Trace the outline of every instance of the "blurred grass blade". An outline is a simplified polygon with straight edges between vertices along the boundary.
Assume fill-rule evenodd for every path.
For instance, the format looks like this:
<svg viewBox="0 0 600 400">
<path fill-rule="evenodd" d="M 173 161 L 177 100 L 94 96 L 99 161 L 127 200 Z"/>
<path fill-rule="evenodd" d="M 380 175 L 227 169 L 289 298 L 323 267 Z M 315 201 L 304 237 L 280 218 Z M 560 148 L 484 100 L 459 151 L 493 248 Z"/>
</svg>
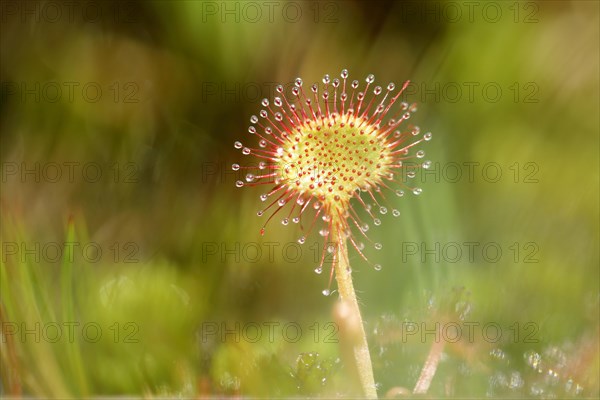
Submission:
<svg viewBox="0 0 600 400">
<path fill-rule="evenodd" d="M 75 238 L 74 218 L 70 217 L 68 222 L 66 239 L 63 254 L 61 269 L 61 294 L 63 317 L 63 323 L 67 322 L 71 323 L 76 321 L 75 314 L 73 296 L 74 287 L 73 276 L 74 255 L 72 251 Z M 79 340 L 74 340 L 73 343 L 68 343 L 66 347 L 66 352 L 69 366 L 73 373 L 75 389 L 77 394 L 84 395 L 88 393 L 81 355 Z"/>
</svg>

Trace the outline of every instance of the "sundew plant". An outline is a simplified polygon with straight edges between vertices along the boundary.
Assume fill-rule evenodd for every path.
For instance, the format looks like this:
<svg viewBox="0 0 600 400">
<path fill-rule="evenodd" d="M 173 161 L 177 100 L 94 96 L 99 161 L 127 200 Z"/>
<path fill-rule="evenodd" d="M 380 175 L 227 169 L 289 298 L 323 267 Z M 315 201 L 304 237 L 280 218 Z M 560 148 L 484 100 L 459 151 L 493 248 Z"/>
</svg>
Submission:
<svg viewBox="0 0 600 400">
<path fill-rule="evenodd" d="M 347 247 L 351 247 L 368 263 L 364 253 L 365 241 L 379 251 L 382 247 L 381 243 L 371 241 L 367 234 L 370 224 L 381 225 L 381 217 L 389 212 L 396 218 L 401 212 L 385 196 L 403 196 L 406 190 L 418 196 L 423 190 L 419 187 L 407 185 L 407 180 L 416 176 L 416 168 L 430 168 L 432 161 L 422 161 L 426 152 L 417 149 L 419 144 L 431 140 L 432 134 L 406 122 L 416 110 L 416 105 L 400 102 L 395 112 L 391 110 L 408 85 L 408 80 L 398 91 L 392 81 L 384 88 L 374 84 L 374 77 L 371 73 L 365 80 L 366 84 L 361 90 L 358 80 L 349 80 L 348 70 L 344 69 L 338 78 L 331 79 L 329 75 L 324 75 L 322 89 L 315 83 L 306 92 L 301 78 L 295 79 L 291 102 L 285 97 L 283 85 L 276 86 L 279 96 L 275 97 L 271 107 L 269 99 L 263 99 L 261 103 L 264 108 L 250 118 L 249 134 L 256 136 L 259 147 L 244 146 L 239 140 L 234 145 L 242 154 L 254 158 L 255 165 L 233 164 L 232 169 L 246 171 L 245 181 L 237 181 L 235 186 L 267 186 L 267 191 L 259 196 L 268 205 L 256 213 L 260 216 L 269 215 L 260 233 L 264 234 L 269 221 L 279 215 L 282 225 L 298 224 L 303 234 L 297 241 L 302 245 L 314 228 L 323 239 L 323 250 L 320 264 L 315 269 L 316 274 L 322 273 L 326 254 L 332 254 L 329 270 L 329 287 L 322 292 L 329 296 L 332 277 L 336 277 L 340 300 L 347 303 L 360 325 L 360 342 L 355 346 L 354 353 L 364 393 L 369 398 L 377 397 L 368 347 L 352 279 L 352 272 Z M 361 208 L 370 217 L 367 223 L 357 209 Z M 381 264 L 374 264 L 373 269 L 380 270 Z"/>
</svg>

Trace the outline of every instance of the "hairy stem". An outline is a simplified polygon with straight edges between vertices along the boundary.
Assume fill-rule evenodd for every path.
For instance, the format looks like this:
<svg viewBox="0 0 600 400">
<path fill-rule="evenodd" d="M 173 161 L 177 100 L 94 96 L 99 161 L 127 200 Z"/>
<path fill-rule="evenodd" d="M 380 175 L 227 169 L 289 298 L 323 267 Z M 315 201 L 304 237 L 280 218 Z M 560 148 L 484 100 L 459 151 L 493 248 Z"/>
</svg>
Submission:
<svg viewBox="0 0 600 400">
<path fill-rule="evenodd" d="M 355 339 L 352 344 L 352 351 L 354 360 L 364 394 L 368 399 L 376 399 L 377 395 L 372 366 L 367 340 L 359 307 L 352 280 L 351 272 L 349 267 L 347 243 L 345 238 L 338 238 L 337 261 L 335 265 L 335 274 L 340 298 L 348 307 L 349 319 L 356 321 Z"/>
</svg>

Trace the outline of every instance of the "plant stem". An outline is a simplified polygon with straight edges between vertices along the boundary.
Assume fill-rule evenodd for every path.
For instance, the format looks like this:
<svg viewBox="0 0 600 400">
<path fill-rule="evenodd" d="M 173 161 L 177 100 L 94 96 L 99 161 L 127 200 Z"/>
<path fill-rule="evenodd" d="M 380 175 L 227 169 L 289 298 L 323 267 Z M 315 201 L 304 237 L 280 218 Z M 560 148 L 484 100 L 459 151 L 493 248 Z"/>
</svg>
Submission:
<svg viewBox="0 0 600 400">
<path fill-rule="evenodd" d="M 351 316 L 357 323 L 357 336 L 356 341 L 352 344 L 353 356 L 365 397 L 371 399 L 376 399 L 377 395 L 372 366 L 368 345 L 361 315 L 357 299 L 353 285 L 351 273 L 348 260 L 348 252 L 346 238 L 338 238 L 337 260 L 335 267 L 335 273 L 340 299 L 348 305 Z"/>
<path fill-rule="evenodd" d="M 420 375 L 413 391 L 413 394 L 426 394 L 430 386 L 437 369 L 445 345 L 445 341 L 436 341 L 438 342 L 433 342 L 426 360 Z"/>
</svg>

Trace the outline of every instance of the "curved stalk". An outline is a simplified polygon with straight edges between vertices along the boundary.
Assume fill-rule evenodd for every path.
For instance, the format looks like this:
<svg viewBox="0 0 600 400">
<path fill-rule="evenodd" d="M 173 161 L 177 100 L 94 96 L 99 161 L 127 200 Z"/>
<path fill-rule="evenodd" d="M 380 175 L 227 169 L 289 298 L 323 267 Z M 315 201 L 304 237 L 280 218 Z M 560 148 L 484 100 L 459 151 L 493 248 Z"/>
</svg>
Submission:
<svg viewBox="0 0 600 400">
<path fill-rule="evenodd" d="M 352 344 L 352 351 L 354 360 L 365 398 L 376 399 L 377 395 L 372 366 L 370 355 L 362 318 L 354 288 L 348 258 L 348 250 L 345 238 L 338 237 L 337 253 L 335 267 L 335 274 L 340 298 L 348 307 L 349 319 L 356 321 L 356 337 Z"/>
</svg>

